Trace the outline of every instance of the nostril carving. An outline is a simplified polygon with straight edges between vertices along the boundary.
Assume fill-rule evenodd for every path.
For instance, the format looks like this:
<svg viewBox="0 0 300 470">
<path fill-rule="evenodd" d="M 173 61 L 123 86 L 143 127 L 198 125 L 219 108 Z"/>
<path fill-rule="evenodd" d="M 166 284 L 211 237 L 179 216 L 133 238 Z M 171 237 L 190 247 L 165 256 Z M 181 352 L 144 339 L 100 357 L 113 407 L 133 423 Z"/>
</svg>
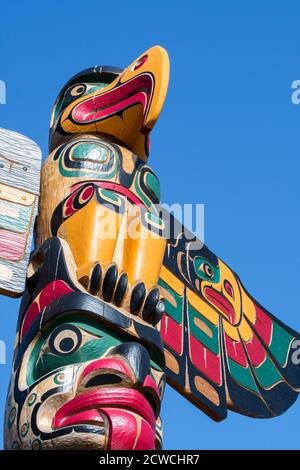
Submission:
<svg viewBox="0 0 300 470">
<path fill-rule="evenodd" d="M 151 365 L 149 353 L 145 347 L 138 343 L 132 342 L 127 342 L 114 347 L 110 352 L 110 356 L 118 355 L 123 356 L 129 363 L 137 380 L 141 383 L 143 383 L 146 377 L 150 372 Z"/>
<path fill-rule="evenodd" d="M 106 385 L 119 384 L 122 382 L 122 378 L 116 375 L 112 374 L 100 374 L 93 377 L 86 383 L 85 388 Z"/>
</svg>

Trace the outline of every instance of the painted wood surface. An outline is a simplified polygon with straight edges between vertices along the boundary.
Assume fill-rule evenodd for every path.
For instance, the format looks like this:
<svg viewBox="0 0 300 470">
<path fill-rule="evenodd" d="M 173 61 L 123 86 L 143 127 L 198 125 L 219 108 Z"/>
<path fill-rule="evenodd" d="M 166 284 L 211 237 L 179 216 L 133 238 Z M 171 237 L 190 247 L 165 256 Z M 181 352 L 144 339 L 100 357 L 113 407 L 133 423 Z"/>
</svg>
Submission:
<svg viewBox="0 0 300 470">
<path fill-rule="evenodd" d="M 268 418 L 282 414 L 294 403 L 300 390 L 300 365 L 296 350 L 300 343 L 300 335 L 280 321 L 256 301 L 246 290 L 236 273 L 171 216 L 171 237 L 168 241 L 159 282 L 165 302 L 165 313 L 162 319 L 160 330 L 165 345 L 166 371 L 169 383 L 182 394 L 214 419 L 221 420 L 226 417 L 228 408 L 251 417 Z"/>
<path fill-rule="evenodd" d="M 176 390 L 215 420 L 225 419 L 228 409 L 254 417 L 271 417 L 282 413 L 296 400 L 300 387 L 300 372 L 293 348 L 300 337 L 260 305 L 246 290 L 237 275 L 192 234 L 161 209 L 159 180 L 147 162 L 149 150 L 149 135 L 161 111 L 168 86 L 169 64 L 166 51 L 157 46 L 143 53 L 125 69 L 99 66 L 84 70 L 68 81 L 59 94 L 53 108 L 50 127 L 50 154 L 42 167 L 40 209 L 36 227 L 37 248 L 32 254 L 28 268 L 26 286 L 19 313 L 13 368 L 6 408 L 5 429 L 5 447 L 24 449 L 160 449 L 162 445 L 162 424 L 159 416 L 166 378 Z M 0 239 L 4 261 L 15 266 L 33 230 L 28 220 L 35 215 L 38 192 L 38 157 L 29 182 L 20 176 L 15 167 L 16 154 L 23 158 L 22 145 L 13 146 L 13 139 L 4 133 L 3 167 L 8 175 L 0 184 Z M 38 150 L 32 145 L 27 157 Z M 2 281 L 7 272 L 3 263 Z"/>
<path fill-rule="evenodd" d="M 41 155 L 40 149 L 34 142 L 18 133 L 0 128 L 0 293 L 12 296 L 20 296 L 24 289 L 27 267 L 32 244 L 34 222 L 37 214 L 40 179 Z"/>
</svg>

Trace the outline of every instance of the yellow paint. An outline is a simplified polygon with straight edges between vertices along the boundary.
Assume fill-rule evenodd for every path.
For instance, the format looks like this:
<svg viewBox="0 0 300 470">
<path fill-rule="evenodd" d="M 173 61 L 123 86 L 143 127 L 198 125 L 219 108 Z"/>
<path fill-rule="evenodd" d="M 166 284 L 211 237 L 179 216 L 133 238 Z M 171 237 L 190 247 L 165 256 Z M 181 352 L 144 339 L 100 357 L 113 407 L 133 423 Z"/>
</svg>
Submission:
<svg viewBox="0 0 300 470">
<path fill-rule="evenodd" d="M 196 294 L 189 289 L 187 289 L 187 297 L 189 302 L 192 306 L 194 308 L 202 315 L 209 320 L 212 324 L 217 325 L 218 325 L 219 320 L 219 316 L 217 312 L 207 303 L 197 294 Z"/>
<path fill-rule="evenodd" d="M 0 183 L 0 199 L 6 200 L 12 202 L 23 205 L 28 206 L 32 205 L 34 203 L 36 196 L 25 191 L 20 190 L 16 188 Z"/>
<path fill-rule="evenodd" d="M 76 263 L 79 268 L 91 262 L 100 262 L 105 265 L 112 260 L 120 224 L 120 216 L 115 212 L 108 209 L 93 198 L 86 206 L 82 208 L 65 221 L 58 230 L 58 236 L 66 240 L 69 244 Z"/>
<path fill-rule="evenodd" d="M 121 75 L 116 78 L 113 82 L 102 89 L 79 98 L 66 107 L 61 118 L 61 126 L 66 133 L 78 133 L 101 132 L 113 136 L 130 148 L 135 153 L 146 161 L 147 157 L 145 150 L 145 135 L 152 129 L 160 114 L 164 103 L 167 91 L 169 79 L 169 61 L 167 52 L 162 48 L 158 46 L 154 46 L 141 55 L 128 66 Z M 94 97 L 95 99 L 99 96 L 104 95 L 122 84 L 127 82 L 142 74 L 148 74 L 152 79 L 152 94 L 149 99 L 147 108 L 144 113 L 141 104 L 136 104 L 123 111 L 122 118 L 118 116 L 111 116 L 97 122 L 92 122 L 83 126 L 81 123 L 75 124 L 71 118 L 74 108 L 85 101 Z M 147 59 L 140 67 L 136 68 L 140 60 L 146 55 Z"/>
<path fill-rule="evenodd" d="M 163 265 L 162 265 L 160 273 L 160 278 L 167 284 L 179 295 L 183 295 L 184 285 L 176 276 Z"/>
</svg>

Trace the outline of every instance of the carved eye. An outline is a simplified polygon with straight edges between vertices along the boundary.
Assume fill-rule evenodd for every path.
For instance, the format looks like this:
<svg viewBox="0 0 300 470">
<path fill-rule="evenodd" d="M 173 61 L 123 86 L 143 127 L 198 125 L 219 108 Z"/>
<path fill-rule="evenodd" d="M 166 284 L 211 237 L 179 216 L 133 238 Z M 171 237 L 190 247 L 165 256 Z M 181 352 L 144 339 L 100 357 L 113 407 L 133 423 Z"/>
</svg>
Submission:
<svg viewBox="0 0 300 470">
<path fill-rule="evenodd" d="M 76 351 L 80 347 L 82 340 L 82 335 L 79 329 L 75 326 L 66 324 L 58 327 L 54 330 L 49 339 L 49 347 L 51 352 L 58 355 L 62 356 L 70 354 Z"/>
<path fill-rule="evenodd" d="M 0 163 L 0 168 L 4 168 L 4 164 L 2 163 Z"/>
<path fill-rule="evenodd" d="M 71 89 L 70 94 L 75 97 L 81 95 L 85 92 L 86 88 L 86 86 L 84 85 L 78 85 Z"/>
<path fill-rule="evenodd" d="M 87 88 L 88 87 L 84 84 L 78 84 L 76 85 L 71 87 L 66 91 L 65 95 L 65 99 L 72 99 L 77 98 L 83 95 L 85 92 Z"/>
<path fill-rule="evenodd" d="M 225 280 L 224 283 L 224 287 L 226 292 L 233 298 L 234 298 L 234 291 L 232 286 L 229 281 Z"/>
<path fill-rule="evenodd" d="M 134 71 L 141 67 L 146 61 L 147 61 L 148 57 L 146 54 L 145 56 L 141 57 L 134 65 L 131 70 Z"/>
<path fill-rule="evenodd" d="M 200 267 L 200 268 L 209 279 L 210 277 L 210 279 L 214 277 L 214 273 L 210 265 L 209 264 L 204 262 Z"/>
<path fill-rule="evenodd" d="M 24 166 L 23 168 L 23 172 L 24 170 L 25 172 L 29 169 L 28 168 Z"/>
</svg>

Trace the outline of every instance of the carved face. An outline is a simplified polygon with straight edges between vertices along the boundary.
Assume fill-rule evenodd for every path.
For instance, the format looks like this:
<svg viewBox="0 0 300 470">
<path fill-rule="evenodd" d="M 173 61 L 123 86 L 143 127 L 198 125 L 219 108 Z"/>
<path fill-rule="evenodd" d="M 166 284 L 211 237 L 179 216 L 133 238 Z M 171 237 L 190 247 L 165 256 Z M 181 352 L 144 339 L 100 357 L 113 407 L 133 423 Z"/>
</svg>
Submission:
<svg viewBox="0 0 300 470">
<path fill-rule="evenodd" d="M 165 383 L 164 373 L 141 344 L 132 341 L 126 343 L 122 338 L 95 322 L 75 315 L 69 316 L 46 324 L 29 344 L 21 361 L 13 376 L 9 395 L 6 421 L 7 433 L 6 448 L 34 448 L 57 449 L 61 448 L 104 449 L 155 449 L 155 436 L 157 427 L 157 439 L 156 446 L 160 445 L 159 429 L 160 423 L 158 416 Z"/>
<path fill-rule="evenodd" d="M 53 237 L 43 245 L 32 258 L 27 281 L 27 289 L 21 304 L 12 377 L 8 394 L 5 424 L 5 447 L 25 449 L 153 449 L 161 447 L 161 425 L 159 417 L 160 406 L 165 384 L 162 344 L 158 331 L 138 318 L 128 316 L 119 309 L 88 294 L 76 283 L 71 272 L 70 254 L 62 241 Z M 146 340 L 147 348 L 142 344 Z"/>
<path fill-rule="evenodd" d="M 60 92 L 53 109 L 50 127 L 50 152 L 60 144 L 67 141 L 72 134 L 88 133 L 92 134 L 99 133 L 111 136 L 135 153 L 145 161 L 149 155 L 149 134 L 159 116 L 165 99 L 169 77 L 169 61 L 166 51 L 158 45 L 148 50 L 135 60 L 124 70 L 113 67 L 96 67 L 85 70 L 71 79 Z"/>
</svg>

